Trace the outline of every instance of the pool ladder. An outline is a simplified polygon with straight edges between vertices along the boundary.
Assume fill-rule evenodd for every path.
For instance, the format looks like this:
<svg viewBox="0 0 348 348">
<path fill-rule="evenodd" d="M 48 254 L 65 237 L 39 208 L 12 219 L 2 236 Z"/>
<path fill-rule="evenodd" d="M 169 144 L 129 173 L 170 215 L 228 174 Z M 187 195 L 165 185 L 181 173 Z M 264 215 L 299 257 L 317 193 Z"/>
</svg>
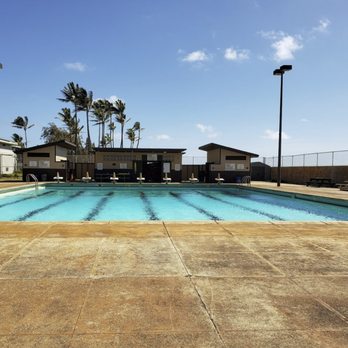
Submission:
<svg viewBox="0 0 348 348">
<path fill-rule="evenodd" d="M 241 179 L 241 183 L 249 186 L 251 185 L 251 177 L 249 176 L 243 176 L 242 181 Z"/>
<path fill-rule="evenodd" d="M 35 188 L 37 191 L 38 187 L 38 181 L 37 177 L 34 174 L 30 173 L 26 175 L 26 182 L 30 182 L 30 178 L 32 178 L 34 180 L 35 184 Z"/>
</svg>

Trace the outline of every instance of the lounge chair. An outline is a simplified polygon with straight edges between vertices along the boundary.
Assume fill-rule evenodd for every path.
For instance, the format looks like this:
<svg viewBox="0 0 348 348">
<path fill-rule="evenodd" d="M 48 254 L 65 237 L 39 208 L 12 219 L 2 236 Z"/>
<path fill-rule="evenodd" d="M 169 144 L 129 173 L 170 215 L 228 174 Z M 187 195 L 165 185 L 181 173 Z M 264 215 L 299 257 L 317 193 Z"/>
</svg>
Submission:
<svg viewBox="0 0 348 348">
<path fill-rule="evenodd" d="M 223 183 L 225 179 L 220 177 L 220 173 L 218 173 L 218 177 L 216 179 L 215 177 L 215 181 L 218 183 L 216 184 L 220 184 Z"/>
<path fill-rule="evenodd" d="M 56 183 L 60 183 L 60 179 L 61 180 L 65 179 L 59 175 L 59 173 L 58 171 L 55 177 L 52 178 L 58 182 Z"/>
<path fill-rule="evenodd" d="M 194 173 L 193 172 L 190 179 L 189 177 L 189 181 L 193 184 L 193 183 L 197 183 L 200 181 L 198 179 L 194 177 Z"/>
<path fill-rule="evenodd" d="M 163 180 L 167 185 L 170 181 L 171 182 L 172 179 L 170 177 L 169 178 L 167 173 L 166 172 L 165 175 L 163 179 Z"/>
<path fill-rule="evenodd" d="M 137 177 L 137 182 L 138 180 L 139 184 L 142 184 L 143 181 L 145 181 L 145 178 L 143 177 L 141 171 L 139 177 Z"/>
<path fill-rule="evenodd" d="M 113 172 L 113 176 L 109 178 L 111 179 L 109 180 L 111 180 L 114 185 L 115 183 L 116 182 L 120 179 L 116 176 L 115 172 Z"/>
<path fill-rule="evenodd" d="M 88 171 L 87 173 L 86 171 L 86 176 L 81 178 L 82 182 L 86 182 L 87 183 L 91 181 L 92 179 L 89 175 Z"/>
</svg>

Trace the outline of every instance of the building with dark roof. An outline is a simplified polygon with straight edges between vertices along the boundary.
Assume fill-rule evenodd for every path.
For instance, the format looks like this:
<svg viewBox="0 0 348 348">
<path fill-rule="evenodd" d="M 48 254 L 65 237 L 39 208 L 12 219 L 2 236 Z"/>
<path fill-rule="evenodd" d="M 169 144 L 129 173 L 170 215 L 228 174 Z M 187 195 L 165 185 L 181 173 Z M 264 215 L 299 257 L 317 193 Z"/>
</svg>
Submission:
<svg viewBox="0 0 348 348">
<path fill-rule="evenodd" d="M 23 179 L 24 181 L 28 173 L 34 174 L 39 180 L 47 181 L 53 180 L 58 171 L 65 180 L 70 177 L 69 172 L 70 171 L 68 159 L 68 154 L 76 149 L 76 145 L 67 141 L 64 140 L 55 142 L 48 143 L 31 147 L 18 149 L 15 153 L 22 154 Z"/>
<path fill-rule="evenodd" d="M 173 181 L 180 182 L 182 179 L 182 157 L 186 149 L 180 148 L 140 148 L 136 149 L 122 148 L 95 148 L 95 180 L 100 181 L 110 181 L 110 177 L 114 173 L 120 177 L 120 181 L 136 181 L 136 179 L 141 173 L 146 182 L 162 182 L 163 178 L 166 173 Z"/>
<path fill-rule="evenodd" d="M 259 157 L 257 154 L 229 147 L 214 143 L 210 143 L 199 147 L 199 149 L 207 152 L 207 161 L 205 171 L 205 182 L 214 182 L 219 172 L 221 177 L 225 179 L 226 182 L 239 182 L 243 176 L 251 176 L 251 158 Z"/>
</svg>

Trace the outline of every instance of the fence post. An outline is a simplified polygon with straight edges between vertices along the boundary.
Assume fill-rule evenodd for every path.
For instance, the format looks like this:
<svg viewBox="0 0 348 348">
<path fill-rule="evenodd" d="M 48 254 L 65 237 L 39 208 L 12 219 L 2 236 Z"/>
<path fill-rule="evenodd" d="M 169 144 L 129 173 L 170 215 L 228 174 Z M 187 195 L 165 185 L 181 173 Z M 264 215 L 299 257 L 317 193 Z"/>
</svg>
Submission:
<svg viewBox="0 0 348 348">
<path fill-rule="evenodd" d="M 305 167 L 305 154 L 303 154 L 303 167 Z"/>
<path fill-rule="evenodd" d="M 294 155 L 292 155 L 292 160 L 291 164 L 292 163 L 291 165 L 293 168 L 294 164 L 293 166 L 294 162 Z"/>
<path fill-rule="evenodd" d="M 317 153 L 316 156 L 316 165 L 318 168 L 318 161 L 319 153 Z"/>
<path fill-rule="evenodd" d="M 332 153 L 332 166 L 334 166 L 334 150 Z"/>
</svg>

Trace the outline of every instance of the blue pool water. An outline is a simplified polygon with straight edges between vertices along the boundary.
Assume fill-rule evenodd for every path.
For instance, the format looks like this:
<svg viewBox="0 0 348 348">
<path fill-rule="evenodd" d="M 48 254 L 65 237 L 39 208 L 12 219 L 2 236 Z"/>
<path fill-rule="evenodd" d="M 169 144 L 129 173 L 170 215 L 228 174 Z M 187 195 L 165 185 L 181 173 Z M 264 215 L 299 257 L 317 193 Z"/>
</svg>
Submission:
<svg viewBox="0 0 348 348">
<path fill-rule="evenodd" d="M 181 221 L 196 220 L 258 221 L 348 221 L 348 207 L 338 206 L 254 191 L 228 187 L 184 187 L 164 186 L 158 188 L 141 186 L 133 187 L 66 187 L 62 185 L 60 188 L 47 186 L 38 190 L 29 190 L 8 194 L 0 194 L 0 221 L 104 221 L 117 220 L 121 221 L 140 220 L 177 220 Z"/>
</svg>

